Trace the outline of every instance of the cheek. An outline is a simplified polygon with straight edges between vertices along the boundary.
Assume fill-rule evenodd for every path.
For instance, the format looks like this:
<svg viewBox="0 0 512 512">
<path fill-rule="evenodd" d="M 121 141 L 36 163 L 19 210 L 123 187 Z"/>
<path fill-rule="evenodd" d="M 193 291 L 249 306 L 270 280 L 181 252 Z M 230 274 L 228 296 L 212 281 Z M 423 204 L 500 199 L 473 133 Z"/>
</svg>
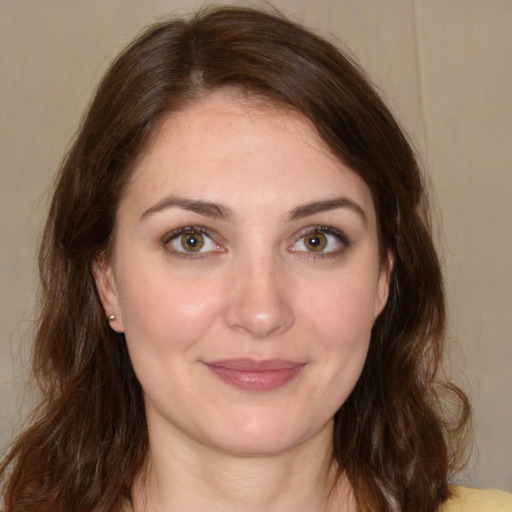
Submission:
<svg viewBox="0 0 512 512">
<path fill-rule="evenodd" d="M 307 349 L 316 367 L 314 383 L 309 392 L 314 413 L 323 418 L 326 414 L 332 417 L 347 399 L 359 380 L 367 355 L 373 322 L 375 288 L 368 279 L 346 278 L 340 277 L 315 288 L 315 294 L 309 294 L 308 307 L 302 310 L 302 317 L 308 327 L 305 341 L 309 344 Z M 302 297 L 301 303 L 306 303 L 306 298 Z"/>
<path fill-rule="evenodd" d="M 202 280 L 200 288 L 197 283 L 177 278 L 168 269 L 159 269 L 157 265 L 147 265 L 136 272 L 127 273 L 127 279 L 120 278 L 120 299 L 125 335 L 130 345 L 142 345 L 146 349 L 151 347 L 153 351 L 161 353 L 178 348 L 182 349 L 194 344 L 217 316 L 220 307 L 216 284 L 208 279 Z"/>
<path fill-rule="evenodd" d="M 336 347 L 347 350 L 356 345 L 368 343 L 374 321 L 376 286 L 375 282 L 365 274 L 354 274 L 350 276 L 343 276 L 338 279 L 332 279 L 322 283 L 322 286 L 316 286 L 314 295 L 310 293 L 308 299 L 304 298 L 301 302 L 308 305 L 303 310 L 316 332 L 321 333 L 320 337 Z"/>
</svg>

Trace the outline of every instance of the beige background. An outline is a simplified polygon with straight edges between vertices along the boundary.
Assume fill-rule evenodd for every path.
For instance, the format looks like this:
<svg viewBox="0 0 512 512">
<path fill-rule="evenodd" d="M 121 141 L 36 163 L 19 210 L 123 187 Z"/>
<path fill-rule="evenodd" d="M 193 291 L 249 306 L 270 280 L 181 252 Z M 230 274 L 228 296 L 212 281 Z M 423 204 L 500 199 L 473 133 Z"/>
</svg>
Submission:
<svg viewBox="0 0 512 512">
<path fill-rule="evenodd" d="M 464 481 L 480 487 L 499 487 L 512 491 L 512 371 L 512 267 L 511 262 L 512 164 L 512 0 L 275 0 L 276 7 L 326 34 L 331 33 L 351 50 L 376 83 L 419 148 L 434 184 L 440 231 L 440 244 L 444 255 L 451 314 L 450 345 L 454 348 L 457 374 L 464 372 L 463 385 L 471 389 L 475 410 L 477 449 Z M 37 286 L 35 253 L 46 209 L 49 184 L 93 89 L 109 61 L 144 25 L 171 12 L 188 12 L 202 3 L 192 0 L 0 0 L 0 109 L 1 115 L 0 136 L 0 447 L 12 436 L 28 403 L 23 397 L 35 291 Z"/>
</svg>

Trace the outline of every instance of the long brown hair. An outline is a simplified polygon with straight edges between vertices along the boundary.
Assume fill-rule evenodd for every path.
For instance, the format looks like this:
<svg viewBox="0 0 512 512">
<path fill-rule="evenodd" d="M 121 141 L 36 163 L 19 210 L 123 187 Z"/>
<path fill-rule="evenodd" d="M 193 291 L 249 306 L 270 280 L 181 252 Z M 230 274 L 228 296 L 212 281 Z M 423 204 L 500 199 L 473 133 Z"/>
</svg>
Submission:
<svg viewBox="0 0 512 512">
<path fill-rule="evenodd" d="M 449 495 L 448 479 L 456 460 L 469 411 L 465 394 L 439 377 L 445 327 L 445 309 L 441 271 L 430 230 L 423 180 L 412 149 L 390 113 L 358 67 L 331 44 L 278 15 L 248 9 L 224 8 L 203 11 L 192 18 L 168 21 L 149 28 L 118 57 L 102 81 L 58 177 L 40 252 L 41 295 L 39 320 L 33 359 L 33 372 L 43 395 L 29 428 L 16 439 L 0 469 L 8 512 L 53 511 L 107 512 L 117 510 L 147 459 L 148 443 L 142 391 L 130 363 L 123 335 L 110 330 L 97 294 L 91 268 L 97 255 L 108 251 L 114 235 L 116 208 L 133 170 L 162 120 L 212 90 L 230 86 L 264 99 L 276 107 L 292 108 L 311 120 L 332 152 L 362 177 L 371 190 L 375 204 L 383 258 L 390 250 L 394 255 L 390 297 L 373 330 L 367 362 L 354 390 L 335 416 L 333 459 L 350 480 L 360 511 L 435 511 Z M 451 416 L 442 411 L 443 395 L 451 393 Z"/>
</svg>

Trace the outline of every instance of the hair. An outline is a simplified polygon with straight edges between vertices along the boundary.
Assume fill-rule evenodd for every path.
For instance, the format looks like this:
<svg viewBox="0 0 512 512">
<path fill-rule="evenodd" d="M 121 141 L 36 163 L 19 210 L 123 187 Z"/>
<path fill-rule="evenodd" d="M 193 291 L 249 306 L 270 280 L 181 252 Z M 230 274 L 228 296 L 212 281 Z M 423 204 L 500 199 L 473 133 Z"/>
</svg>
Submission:
<svg viewBox="0 0 512 512">
<path fill-rule="evenodd" d="M 148 458 L 148 437 L 142 390 L 131 365 L 123 335 L 109 328 L 95 285 L 91 266 L 99 254 L 107 254 L 113 242 L 117 207 L 133 171 L 164 119 L 217 90 L 230 87 L 265 101 L 272 107 L 295 110 L 313 123 L 329 150 L 366 181 L 375 203 L 382 259 L 393 254 L 389 301 L 373 327 L 367 361 L 357 385 L 334 417 L 333 462 L 349 478 L 360 511 L 434 511 L 450 496 L 448 481 L 460 457 L 470 408 L 464 393 L 444 379 L 441 365 L 445 332 L 445 303 L 440 265 L 432 238 L 424 181 L 410 143 L 362 71 L 332 44 L 277 14 L 242 8 L 206 9 L 188 19 L 175 19 L 152 26 L 123 51 L 102 80 L 58 176 L 40 251 L 41 298 L 33 358 L 33 374 L 43 395 L 29 426 L 13 443 L 0 469 L 8 512 L 53 511 L 107 512 L 117 510 Z"/>
</svg>

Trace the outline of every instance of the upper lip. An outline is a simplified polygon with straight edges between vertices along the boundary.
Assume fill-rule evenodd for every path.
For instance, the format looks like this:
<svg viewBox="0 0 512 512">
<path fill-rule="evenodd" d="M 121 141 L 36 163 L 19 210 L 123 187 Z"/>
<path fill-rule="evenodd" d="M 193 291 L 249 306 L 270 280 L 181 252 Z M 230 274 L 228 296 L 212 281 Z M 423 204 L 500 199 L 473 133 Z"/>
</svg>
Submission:
<svg viewBox="0 0 512 512">
<path fill-rule="evenodd" d="M 267 359 L 259 360 L 247 358 L 235 358 L 233 359 L 227 359 L 205 362 L 206 365 L 241 371 L 250 371 L 257 372 L 277 370 L 284 370 L 296 368 L 300 366 L 303 366 L 307 363 L 280 359 Z"/>
</svg>

